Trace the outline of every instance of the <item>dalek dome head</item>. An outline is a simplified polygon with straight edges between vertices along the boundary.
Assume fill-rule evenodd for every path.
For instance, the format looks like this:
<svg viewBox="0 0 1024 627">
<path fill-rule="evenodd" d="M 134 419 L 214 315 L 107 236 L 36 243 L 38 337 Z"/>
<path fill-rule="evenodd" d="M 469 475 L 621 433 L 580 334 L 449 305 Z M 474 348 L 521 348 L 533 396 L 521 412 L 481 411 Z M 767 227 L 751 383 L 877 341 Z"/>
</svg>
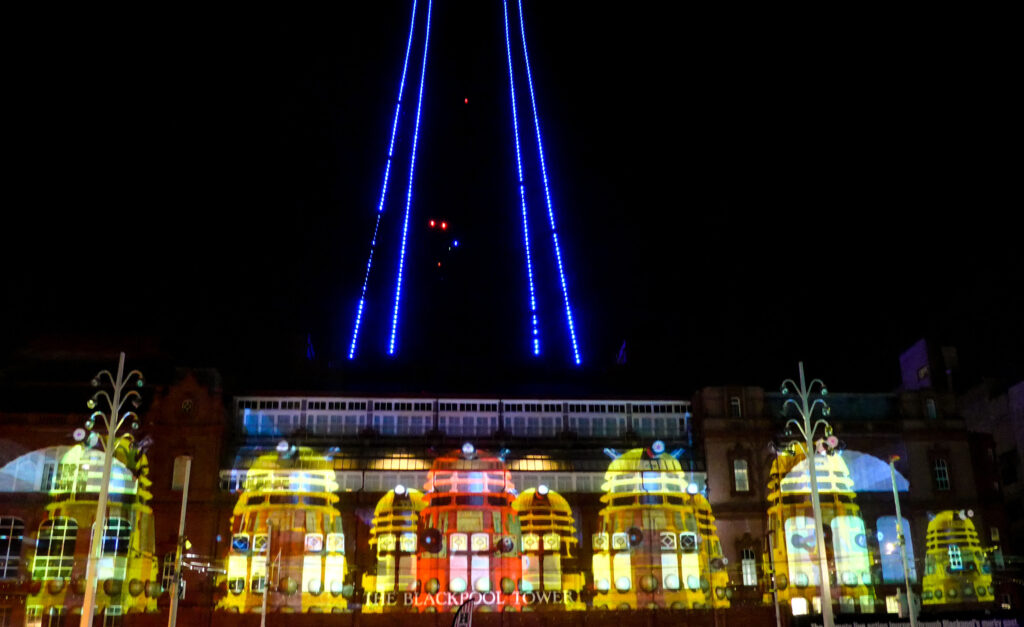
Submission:
<svg viewBox="0 0 1024 627">
<path fill-rule="evenodd" d="M 422 492 L 418 490 L 399 485 L 386 493 L 381 497 L 376 506 L 374 512 L 374 518 L 379 518 L 389 515 L 393 515 L 396 511 L 401 512 L 418 512 L 423 509 L 425 504 Z"/>
<path fill-rule="evenodd" d="M 528 538 L 524 536 L 524 546 L 529 546 L 531 542 L 535 544 L 541 541 L 541 535 L 553 532 L 564 537 L 564 541 L 572 545 L 576 544 L 575 535 L 575 524 L 571 507 L 566 499 L 557 493 L 548 489 L 546 485 L 542 485 L 537 488 L 528 488 L 517 496 L 512 505 L 517 514 L 524 535 L 539 534 Z"/>
<path fill-rule="evenodd" d="M 279 444 L 277 452 L 260 455 L 251 463 L 246 474 L 245 492 L 283 492 L 326 493 L 333 497 L 332 502 L 337 500 L 335 493 L 340 490 L 336 480 L 332 461 L 321 453 L 309 448 L 292 446 L 283 447 Z"/>
<path fill-rule="evenodd" d="M 819 493 L 854 493 L 854 483 L 841 453 L 823 455 L 815 453 L 814 460 Z M 773 462 L 771 474 L 776 477 L 781 476 L 781 492 L 786 493 L 810 493 L 810 482 L 806 458 L 802 452 L 793 454 L 781 455 Z"/>
<path fill-rule="evenodd" d="M 525 490 L 517 496 L 513 502 L 513 509 L 521 513 L 526 513 L 536 509 L 549 510 L 553 513 L 562 514 L 572 517 L 571 507 L 566 499 L 558 493 L 546 488 L 546 485 L 539 488 L 530 488 Z"/>
<path fill-rule="evenodd" d="M 432 494 L 446 493 L 479 494 L 511 494 L 514 490 L 511 475 L 503 459 L 495 454 L 477 449 L 470 443 L 465 443 L 462 448 L 435 459 L 428 474 L 425 488 Z"/>
<path fill-rule="evenodd" d="M 58 473 L 52 485 L 51 494 L 73 493 L 77 494 L 90 493 L 100 493 L 104 462 L 104 452 L 77 444 L 69 449 L 61 458 L 58 468 Z M 138 494 L 139 482 L 123 461 L 115 456 L 112 461 L 109 491 L 115 494 Z"/>
<path fill-rule="evenodd" d="M 956 537 L 963 538 L 969 541 L 977 541 L 978 537 L 977 532 L 972 520 L 974 510 L 944 510 L 935 515 L 928 523 L 927 531 L 929 544 L 934 543 L 945 545 L 950 543 L 950 538 Z"/>
<path fill-rule="evenodd" d="M 605 475 L 604 491 L 608 493 L 641 492 L 686 493 L 689 485 L 679 460 L 669 453 L 656 453 L 653 449 L 637 448 L 621 454 L 612 461 Z"/>
</svg>

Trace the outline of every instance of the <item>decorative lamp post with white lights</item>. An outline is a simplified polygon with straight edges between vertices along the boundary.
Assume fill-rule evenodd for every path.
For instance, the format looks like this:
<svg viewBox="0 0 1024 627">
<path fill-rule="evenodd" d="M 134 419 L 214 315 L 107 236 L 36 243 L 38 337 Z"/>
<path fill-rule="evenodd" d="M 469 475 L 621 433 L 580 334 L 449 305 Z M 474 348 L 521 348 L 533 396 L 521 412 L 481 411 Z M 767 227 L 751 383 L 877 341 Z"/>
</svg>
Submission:
<svg viewBox="0 0 1024 627">
<path fill-rule="evenodd" d="M 103 532 L 105 527 L 109 487 L 112 471 L 113 457 L 121 427 L 127 422 L 133 430 L 139 427 L 139 416 L 133 411 L 122 411 L 126 402 L 130 402 L 135 409 L 141 404 L 141 396 L 136 389 L 124 389 L 130 387 L 142 388 L 144 384 L 143 374 L 136 369 L 124 375 L 125 354 L 121 352 L 116 378 L 107 370 L 100 371 L 91 381 L 93 387 L 110 386 L 112 395 L 105 389 L 98 390 L 87 403 L 88 408 L 95 410 L 86 422 L 87 429 L 99 431 L 97 419 L 101 419 L 106 433 L 92 432 L 87 441 L 91 444 L 100 441 L 102 436 L 104 459 L 101 483 L 92 535 L 85 579 L 86 586 L 80 623 L 80 627 L 91 627 L 95 610 L 95 598 L 97 586 L 97 567 L 103 551 Z M 101 399 L 106 405 L 106 411 L 96 409 Z"/>
<path fill-rule="evenodd" d="M 834 627 L 834 622 L 829 571 L 825 543 L 815 461 L 814 457 L 819 449 L 826 450 L 835 448 L 839 441 L 832 435 L 832 428 L 824 418 L 830 414 L 830 410 L 823 398 L 828 393 L 825 384 L 819 379 L 812 380 L 808 386 L 805 380 L 803 361 L 799 365 L 799 385 L 791 379 L 784 380 L 781 391 L 785 399 L 782 410 L 784 415 L 789 406 L 796 407 L 800 420 L 791 417 L 786 424 L 786 435 L 792 435 L 791 426 L 795 426 L 802 437 L 806 463 L 809 480 L 821 579 L 822 618 L 825 627 Z M 824 438 L 816 444 L 815 435 L 821 427 Z M 817 408 L 822 417 L 811 423 Z M 815 394 L 815 386 L 818 386 L 817 399 L 810 400 Z"/>
</svg>

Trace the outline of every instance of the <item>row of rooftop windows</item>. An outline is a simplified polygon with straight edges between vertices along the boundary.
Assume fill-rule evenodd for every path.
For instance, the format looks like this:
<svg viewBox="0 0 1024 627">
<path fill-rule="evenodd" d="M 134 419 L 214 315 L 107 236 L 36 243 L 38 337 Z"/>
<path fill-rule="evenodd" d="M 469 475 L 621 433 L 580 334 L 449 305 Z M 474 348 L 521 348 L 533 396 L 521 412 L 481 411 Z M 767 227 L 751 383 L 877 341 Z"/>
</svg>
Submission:
<svg viewBox="0 0 1024 627">
<path fill-rule="evenodd" d="M 316 415 L 251 413 L 242 417 L 244 430 L 251 435 L 282 436 L 302 431 L 311 436 L 357 435 L 369 429 L 381 435 L 400 436 L 420 436 L 434 430 L 453 436 L 488 437 L 500 430 L 497 416 L 467 416 L 439 417 L 435 427 L 432 415 L 399 415 L 377 414 L 370 419 L 365 415 Z M 504 418 L 504 430 L 516 437 L 534 438 L 541 437 L 555 437 L 566 430 L 560 416 L 516 416 Z M 580 437 L 611 438 L 625 435 L 629 429 L 625 417 L 574 417 L 569 419 L 568 430 Z M 632 431 L 643 437 L 670 438 L 684 434 L 685 426 L 680 418 L 673 416 L 635 416 L 632 420 Z"/>
<path fill-rule="evenodd" d="M 689 412 L 689 404 L 673 402 L 632 404 L 621 403 L 503 402 L 439 402 L 436 407 L 439 412 L 482 412 L 497 413 L 500 409 L 512 413 L 540 413 L 559 414 L 563 413 L 590 414 L 624 414 L 631 409 L 632 413 L 683 414 Z M 366 411 L 369 405 L 375 411 L 404 411 L 433 412 L 435 402 L 399 401 L 342 401 L 310 400 L 305 403 L 305 411 Z M 302 400 L 265 399 L 236 399 L 237 410 L 302 410 Z"/>
</svg>

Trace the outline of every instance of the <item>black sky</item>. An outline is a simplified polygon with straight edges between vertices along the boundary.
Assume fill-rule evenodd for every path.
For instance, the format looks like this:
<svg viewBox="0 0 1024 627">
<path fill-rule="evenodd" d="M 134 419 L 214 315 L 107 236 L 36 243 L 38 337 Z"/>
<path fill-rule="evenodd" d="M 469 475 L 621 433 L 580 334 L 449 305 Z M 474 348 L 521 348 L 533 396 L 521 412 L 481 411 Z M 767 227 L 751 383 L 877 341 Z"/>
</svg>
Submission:
<svg viewBox="0 0 1024 627">
<path fill-rule="evenodd" d="M 122 332 L 158 336 L 177 360 L 273 377 L 301 359 L 307 336 L 341 381 L 412 381 L 452 388 L 460 377 L 603 382 L 621 376 L 640 385 L 682 390 L 724 382 L 770 385 L 792 374 L 799 358 L 837 390 L 885 390 L 899 384 L 897 355 L 923 335 L 958 346 L 965 373 L 1020 378 L 1024 345 L 1020 196 L 1014 184 L 1021 136 L 1009 45 L 997 16 L 826 12 L 697 14 L 672 2 L 643 5 L 527 1 L 524 8 L 555 206 L 586 365 L 581 374 L 566 367 L 564 322 L 551 311 L 542 327 L 552 351 L 539 367 L 525 358 L 525 298 L 500 3 L 437 1 L 434 10 L 410 239 L 400 359 L 382 359 L 396 252 L 391 234 L 379 251 L 370 291 L 375 307 L 357 363 L 343 363 L 379 188 L 409 16 L 407 2 L 353 3 L 330 15 L 91 15 L 25 20 L 7 84 L 9 190 L 5 213 L 3 310 L 11 322 L 2 347 L 12 351 L 35 337 Z M 426 219 L 449 219 L 463 246 L 439 276 Z M 407 101 L 415 94 L 420 49 L 413 47 Z M 404 196 L 407 171 L 401 166 L 392 180 L 392 199 Z M 622 341 L 628 345 L 627 373 L 613 365 Z M 382 229 L 392 234 L 401 206 L 390 206 Z"/>
</svg>

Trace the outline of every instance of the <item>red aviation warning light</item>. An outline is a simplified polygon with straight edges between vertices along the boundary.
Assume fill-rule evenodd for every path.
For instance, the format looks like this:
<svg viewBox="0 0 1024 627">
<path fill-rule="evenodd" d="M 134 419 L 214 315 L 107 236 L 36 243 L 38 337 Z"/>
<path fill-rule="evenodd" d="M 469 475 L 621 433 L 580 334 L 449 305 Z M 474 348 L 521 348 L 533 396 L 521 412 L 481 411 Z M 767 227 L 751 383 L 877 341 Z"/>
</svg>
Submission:
<svg viewBox="0 0 1024 627">
<path fill-rule="evenodd" d="M 436 221 L 432 219 L 432 220 L 429 221 L 429 224 L 430 228 L 434 228 L 436 225 Z"/>
<path fill-rule="evenodd" d="M 444 221 L 443 220 L 440 224 L 442 230 L 446 230 L 448 227 L 448 223 Z"/>
<path fill-rule="evenodd" d="M 464 104 L 468 104 L 468 98 L 464 98 Z"/>
</svg>

